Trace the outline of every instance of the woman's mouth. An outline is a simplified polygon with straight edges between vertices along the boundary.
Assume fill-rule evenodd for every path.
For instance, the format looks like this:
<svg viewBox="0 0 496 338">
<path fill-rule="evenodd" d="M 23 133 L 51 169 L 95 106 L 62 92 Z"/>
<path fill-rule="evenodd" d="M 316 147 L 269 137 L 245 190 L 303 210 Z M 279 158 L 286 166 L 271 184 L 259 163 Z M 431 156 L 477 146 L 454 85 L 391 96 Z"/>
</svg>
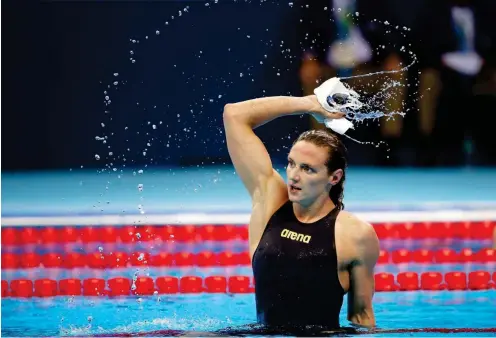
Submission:
<svg viewBox="0 0 496 338">
<path fill-rule="evenodd" d="M 290 192 L 292 193 L 296 193 L 296 192 L 301 190 L 302 189 L 294 185 L 290 185 L 289 188 Z"/>
</svg>

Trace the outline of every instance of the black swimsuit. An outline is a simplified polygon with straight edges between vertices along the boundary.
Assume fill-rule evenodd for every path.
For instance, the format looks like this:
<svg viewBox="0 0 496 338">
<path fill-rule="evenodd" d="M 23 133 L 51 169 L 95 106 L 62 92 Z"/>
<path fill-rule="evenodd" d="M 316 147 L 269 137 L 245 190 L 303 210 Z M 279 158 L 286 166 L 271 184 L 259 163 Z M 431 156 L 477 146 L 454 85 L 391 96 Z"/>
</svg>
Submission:
<svg viewBox="0 0 496 338">
<path fill-rule="evenodd" d="M 254 274 L 257 318 L 259 323 L 270 326 L 286 327 L 319 326 L 327 328 L 339 328 L 339 316 L 343 301 L 344 291 L 338 279 L 337 257 L 335 245 L 335 224 L 339 209 L 335 208 L 328 215 L 313 223 L 301 223 L 294 214 L 292 202 L 288 201 L 271 217 L 268 223 L 253 257 L 252 265 Z"/>
</svg>

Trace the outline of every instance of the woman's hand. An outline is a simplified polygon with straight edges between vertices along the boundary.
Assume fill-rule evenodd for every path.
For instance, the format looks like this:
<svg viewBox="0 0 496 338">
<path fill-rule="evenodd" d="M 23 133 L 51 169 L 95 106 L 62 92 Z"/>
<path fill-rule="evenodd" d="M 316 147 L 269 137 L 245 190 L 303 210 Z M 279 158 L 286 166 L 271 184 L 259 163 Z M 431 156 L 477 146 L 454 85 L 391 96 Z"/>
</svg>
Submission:
<svg viewBox="0 0 496 338">
<path fill-rule="evenodd" d="M 324 109 L 317 99 L 316 95 L 309 95 L 304 97 L 311 102 L 311 105 L 312 109 L 308 112 L 320 123 L 324 123 L 325 120 L 330 119 L 337 119 L 345 117 L 345 113 L 335 111 L 331 112 Z"/>
</svg>

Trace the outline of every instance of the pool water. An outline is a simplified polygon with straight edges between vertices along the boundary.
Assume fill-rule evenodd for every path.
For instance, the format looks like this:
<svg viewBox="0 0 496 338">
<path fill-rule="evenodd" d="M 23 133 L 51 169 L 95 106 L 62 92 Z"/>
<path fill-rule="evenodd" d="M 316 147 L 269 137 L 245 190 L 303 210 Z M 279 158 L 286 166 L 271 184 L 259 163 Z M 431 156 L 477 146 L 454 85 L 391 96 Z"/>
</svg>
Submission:
<svg viewBox="0 0 496 338">
<path fill-rule="evenodd" d="M 188 331 L 207 332 L 254 323 L 256 322 L 254 294 L 196 294 L 194 295 L 160 295 L 142 297 L 132 296 L 118 298 L 74 297 L 34 298 L 30 299 L 8 298 L 2 300 L 2 336 L 62 336 L 101 335 L 105 336 L 120 335 L 150 335 L 157 336 L 176 335 Z M 460 335 L 496 336 L 496 330 L 491 331 L 496 325 L 496 289 L 486 291 L 443 291 L 381 292 L 374 295 L 375 310 L 378 328 L 387 330 L 387 333 L 374 333 L 369 336 L 384 336 L 413 335 L 414 329 L 470 329 L 460 331 Z M 346 297 L 340 317 L 341 326 L 350 326 L 346 319 Z M 432 330 L 435 332 L 415 332 L 415 335 L 432 336 L 445 334 Z M 481 328 L 483 332 L 471 332 Z"/>
<path fill-rule="evenodd" d="M 68 296 L 22 298 L 10 297 L 2 298 L 2 336 L 138 336 L 219 335 L 219 330 L 224 335 L 242 335 L 236 328 L 256 323 L 255 302 L 254 293 L 191 293 L 163 294 L 145 296 L 121 296 L 117 297 L 97 296 Z M 99 252 L 105 254 L 119 251 L 127 253 L 130 257 L 137 252 L 147 252 L 151 255 L 162 252 L 175 253 L 197 253 L 209 251 L 218 254 L 229 252 L 240 253 L 246 251 L 246 241 L 242 240 L 226 241 L 208 241 L 191 243 L 172 243 L 149 242 L 117 243 L 79 242 L 59 244 L 2 245 L 2 264 L 6 255 L 18 255 L 20 265 L 2 266 L 2 281 L 21 279 L 35 280 L 45 278 L 57 281 L 67 278 L 100 278 L 106 280 L 116 277 L 132 279 L 134 275 L 149 276 L 154 280 L 161 276 L 181 277 L 188 276 L 197 276 L 203 279 L 209 276 L 252 276 L 250 265 L 246 262 L 229 266 L 197 266 L 195 262 L 185 266 L 164 265 L 160 266 L 130 266 L 101 269 L 87 267 L 43 267 L 36 264 L 26 268 L 28 258 L 24 255 L 30 252 L 38 255 L 56 253 L 62 256 L 70 252 L 88 253 Z M 489 336 L 496 336 L 496 288 L 478 291 L 409 291 L 375 292 L 374 305 L 378 329 L 372 333 L 362 330 L 355 334 L 374 336 L 438 336 L 447 334 Z M 388 273 L 396 275 L 402 272 L 437 272 L 445 274 L 451 271 L 463 272 L 484 271 L 492 275 L 496 270 L 495 259 L 486 261 L 468 260 L 462 263 L 442 262 L 434 260 L 427 263 L 410 262 L 400 263 L 390 260 L 377 264 L 375 273 Z M 490 239 L 436 239 L 428 238 L 423 240 L 399 239 L 381 239 L 381 249 L 390 253 L 398 249 L 416 250 L 422 248 L 433 252 L 441 248 L 449 248 L 458 252 L 464 249 L 471 249 L 474 253 L 492 245 Z M 347 306 L 345 297 L 340 320 L 342 326 L 351 327 L 346 318 Z M 243 335 L 253 336 L 269 334 L 244 328 Z"/>
</svg>

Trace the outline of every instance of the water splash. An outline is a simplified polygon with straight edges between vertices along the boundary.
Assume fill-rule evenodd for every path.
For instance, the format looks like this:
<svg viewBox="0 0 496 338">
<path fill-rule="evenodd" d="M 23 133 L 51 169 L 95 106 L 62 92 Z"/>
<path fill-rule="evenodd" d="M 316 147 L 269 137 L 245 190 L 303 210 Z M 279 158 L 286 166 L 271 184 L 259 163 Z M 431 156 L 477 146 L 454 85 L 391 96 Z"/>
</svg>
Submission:
<svg viewBox="0 0 496 338">
<path fill-rule="evenodd" d="M 370 98 L 364 102 L 361 102 L 350 107 L 343 107 L 343 111 L 348 119 L 358 122 L 362 122 L 368 119 L 376 120 L 385 116 L 388 119 L 392 119 L 396 115 L 403 117 L 407 114 L 402 111 L 391 111 L 387 112 L 375 110 L 374 106 L 384 106 L 384 101 L 392 97 L 391 93 L 389 91 L 390 89 L 404 86 L 398 81 L 391 81 L 390 83 L 386 83 L 382 89 L 376 93 Z M 380 74 L 384 72 L 374 73 L 367 74 L 364 76 L 370 76 Z"/>
<path fill-rule="evenodd" d="M 197 130 L 205 127 L 223 133 L 215 117 L 209 117 L 205 123 L 205 104 L 216 104 L 228 99 L 229 90 L 241 82 L 255 82 L 257 69 L 261 67 L 271 67 L 267 49 L 273 54 L 279 54 L 287 61 L 288 65 L 298 61 L 301 51 L 298 47 L 276 38 L 264 37 L 260 42 L 266 47 L 258 57 L 254 56 L 253 62 L 244 63 L 227 75 L 222 77 L 210 76 L 201 77 L 194 73 L 188 73 L 188 69 L 182 69 L 183 79 L 186 83 L 193 82 L 200 83 L 201 88 L 206 88 L 216 85 L 220 86 L 216 101 L 214 96 L 205 96 L 197 92 L 193 94 L 198 98 L 180 113 L 186 113 L 187 117 L 183 118 L 177 113 L 177 119 L 173 118 L 177 112 L 168 111 L 167 121 L 163 126 L 155 121 L 148 122 L 149 130 L 139 129 L 138 134 L 161 132 L 162 141 L 158 138 L 150 140 L 143 140 L 144 144 L 137 144 L 127 149 L 126 155 L 131 156 L 131 151 L 145 157 L 148 163 L 153 163 L 153 152 L 152 147 L 162 146 L 165 154 L 162 160 L 168 160 L 167 150 L 171 148 L 183 148 L 183 144 L 187 141 L 197 137 Z M 374 94 L 366 93 L 365 97 L 360 98 L 361 105 L 359 109 L 350 109 L 346 111 L 346 117 L 358 125 L 368 121 L 390 120 L 399 117 L 404 117 L 407 112 L 403 109 L 386 109 L 386 101 L 393 96 L 392 91 L 404 85 L 397 81 L 387 80 L 382 88 Z M 142 48 L 145 44 L 150 43 L 158 39 L 163 40 L 171 26 L 180 22 L 190 12 L 190 6 L 181 6 L 181 10 L 175 12 L 160 21 L 160 27 L 156 27 L 140 36 L 132 36 L 129 40 L 129 47 L 124 53 L 124 58 L 138 64 L 147 57 Z M 117 91 L 127 85 L 125 70 L 120 72 L 112 72 L 104 89 L 103 102 L 107 109 L 104 116 L 109 120 L 105 121 L 108 128 L 102 123 L 102 135 L 95 137 L 99 144 L 110 149 L 111 141 L 118 142 L 109 128 L 118 115 L 114 113 L 110 107 L 115 107 Z M 132 161 L 126 161 L 125 156 L 120 154 L 106 156 L 103 149 L 95 159 L 101 163 L 105 161 L 106 168 L 101 171 L 110 174 L 122 174 L 121 166 L 131 165 Z M 388 70 L 372 73 L 339 77 L 345 83 L 355 79 L 393 75 L 405 72 L 417 62 L 414 55 L 414 60 L 406 66 L 396 70 Z M 246 30 L 241 25 L 238 29 L 239 38 L 251 43 L 258 41 L 257 35 Z M 271 73 L 274 77 L 284 76 L 291 70 L 280 63 L 272 66 Z M 168 132 L 169 124 L 181 124 L 188 123 L 189 114 L 188 109 L 195 120 L 184 128 L 178 128 L 176 132 Z M 215 8 L 218 0 L 191 7 L 199 11 L 203 10 L 210 11 Z M 207 64 L 208 50 L 197 50 L 199 64 Z M 235 58 L 236 47 L 226 44 L 224 51 L 225 55 Z M 214 142 L 209 138 L 196 142 L 207 149 L 214 146 Z M 394 25 L 386 21 L 381 23 L 386 34 L 395 29 Z M 410 57 L 406 43 L 404 47 L 399 44 L 397 52 Z M 143 207 L 143 196 L 140 200 L 138 207 L 139 214 L 145 214 Z M 403 30 L 406 34 L 410 29 L 396 26 L 396 30 L 404 36 Z M 363 142 L 356 140 L 352 134 L 345 137 L 364 144 L 376 144 L 372 142 Z M 341 12 L 340 8 L 323 7 L 324 10 Z M 127 136 L 133 129 L 140 128 L 135 126 L 125 127 Z M 358 17 L 362 13 L 355 12 L 347 15 L 352 19 L 353 16 Z M 287 5 L 295 9 L 299 6 L 291 1 Z M 177 71 L 178 65 L 170 63 L 171 70 Z M 147 103 L 141 102 L 140 109 L 146 110 Z M 143 170 L 132 172 L 132 175 L 143 174 Z M 187 187 L 194 192 L 199 191 L 198 187 Z M 225 139 L 220 139 L 221 147 L 225 147 Z M 366 92 L 354 85 L 361 94 Z M 260 0 L 260 4 L 266 3 L 271 1 Z M 387 42 L 383 45 L 390 45 L 394 42 Z M 387 143 L 379 141 L 379 145 Z M 265 96 L 265 90 L 261 96 Z"/>
<path fill-rule="evenodd" d="M 360 78 L 375 76 L 380 75 L 391 74 L 395 74 L 403 72 L 405 72 L 417 62 L 416 58 L 414 58 L 414 60 L 408 65 L 400 69 L 396 70 L 389 70 L 376 72 L 364 74 L 356 75 L 345 77 L 340 77 L 341 80 L 346 80 Z"/>
<path fill-rule="evenodd" d="M 346 119 L 355 122 L 355 125 L 364 123 L 367 120 L 378 121 L 383 118 L 386 122 L 398 116 L 402 118 L 406 116 L 406 111 L 400 110 L 393 110 L 386 106 L 389 99 L 396 99 L 394 91 L 407 85 L 395 79 L 389 79 L 382 81 L 381 87 L 371 91 L 371 94 L 366 91 L 352 88 L 350 84 L 342 81 L 388 74 L 396 74 L 404 72 L 416 62 L 414 61 L 407 66 L 397 70 L 375 72 L 353 76 L 336 78 L 329 80 L 330 84 L 323 83 L 318 90 L 324 90 L 325 95 L 328 95 L 326 102 L 332 109 L 345 113 Z M 386 145 L 388 153 L 390 150 L 389 145 L 384 141 L 372 142 L 374 141 L 361 141 L 344 133 L 339 132 L 345 137 L 357 143 L 365 145 L 372 145 L 378 148 L 382 145 Z M 322 95 L 322 92 L 316 92 L 317 96 Z M 327 94 L 327 89 L 332 91 Z M 364 86 L 370 86 L 369 82 Z M 364 96 L 358 93 L 363 92 Z M 401 102 L 402 107 L 405 102 Z"/>
</svg>

